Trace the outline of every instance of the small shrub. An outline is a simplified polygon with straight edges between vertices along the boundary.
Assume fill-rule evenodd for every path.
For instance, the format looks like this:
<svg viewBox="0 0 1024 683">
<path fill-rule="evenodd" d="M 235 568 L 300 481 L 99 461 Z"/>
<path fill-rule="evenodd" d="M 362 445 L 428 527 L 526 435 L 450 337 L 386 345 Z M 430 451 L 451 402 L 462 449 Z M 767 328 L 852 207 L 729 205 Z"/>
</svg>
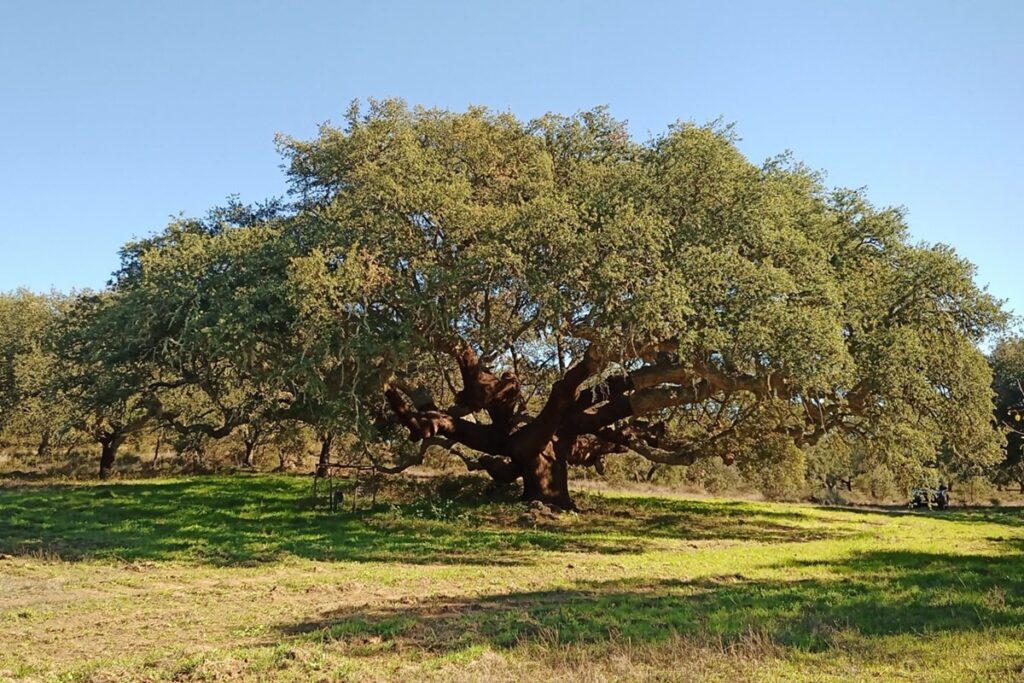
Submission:
<svg viewBox="0 0 1024 683">
<path fill-rule="evenodd" d="M 727 465 L 718 456 L 698 461 L 685 469 L 685 480 L 711 494 L 716 495 L 731 491 L 737 491 L 747 488 L 747 484 L 736 467 Z"/>
<path fill-rule="evenodd" d="M 769 500 L 797 499 L 803 492 L 806 484 L 804 452 L 796 447 L 791 440 L 780 436 L 771 436 L 763 439 L 752 449 L 750 456 L 739 460 L 741 471 L 745 479 L 754 486 Z"/>
<path fill-rule="evenodd" d="M 465 510 L 454 501 L 450 499 L 427 499 L 403 505 L 391 505 L 391 514 L 397 517 L 448 522 L 465 522 L 470 518 Z"/>
<path fill-rule="evenodd" d="M 890 500 L 896 497 L 899 490 L 895 477 L 891 471 L 883 465 L 878 465 L 855 478 L 853 486 L 855 490 L 867 496 L 876 501 Z"/>
</svg>

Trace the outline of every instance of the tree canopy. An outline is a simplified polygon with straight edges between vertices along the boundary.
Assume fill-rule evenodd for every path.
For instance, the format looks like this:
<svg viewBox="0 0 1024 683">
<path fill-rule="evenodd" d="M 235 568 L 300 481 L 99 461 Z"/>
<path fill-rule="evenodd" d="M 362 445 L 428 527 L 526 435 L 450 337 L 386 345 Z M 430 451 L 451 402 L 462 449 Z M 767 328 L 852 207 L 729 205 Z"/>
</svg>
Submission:
<svg viewBox="0 0 1024 683">
<path fill-rule="evenodd" d="M 44 454 L 54 441 L 59 441 L 66 432 L 69 417 L 67 404 L 53 389 L 52 379 L 57 372 L 55 358 L 47 346 L 47 339 L 56 333 L 63 310 L 68 304 L 69 298 L 55 293 L 41 294 L 20 290 L 0 297 L 0 432 L 25 436 L 35 440 L 38 454 Z"/>
<path fill-rule="evenodd" d="M 912 243 L 902 209 L 873 207 L 863 191 L 829 189 L 821 176 L 784 155 L 756 165 L 741 154 L 730 126 L 681 123 L 642 143 L 603 109 L 530 121 L 480 108 L 452 112 L 383 101 L 351 110 L 343 127 L 324 125 L 311 141 L 280 137 L 292 199 L 248 208 L 234 201 L 202 220 L 176 219 L 163 233 L 125 245 L 122 267 L 100 305 L 117 324 L 94 328 L 117 382 L 152 418 L 217 437 L 252 421 L 300 420 L 325 433 L 349 432 L 381 470 L 396 471 L 421 461 L 428 448 L 444 448 L 505 484 L 522 478 L 525 497 L 569 509 L 568 467 L 603 468 L 606 457 L 635 452 L 656 463 L 687 464 L 715 456 L 751 472 L 802 463 L 805 451 L 824 441 L 879 453 L 899 467 L 917 467 L 943 452 L 957 462 L 991 464 L 1000 459 L 1001 436 L 992 426 L 991 371 L 977 344 L 1006 321 L 999 303 L 974 283 L 974 267 L 946 246 Z"/>
<path fill-rule="evenodd" d="M 1007 434 L 1006 456 L 999 468 L 998 477 L 1002 482 L 1014 481 L 1024 490 L 1024 337 L 1007 337 L 997 343 L 990 357 L 993 373 L 993 385 L 996 397 L 995 416 L 997 423 Z"/>
</svg>

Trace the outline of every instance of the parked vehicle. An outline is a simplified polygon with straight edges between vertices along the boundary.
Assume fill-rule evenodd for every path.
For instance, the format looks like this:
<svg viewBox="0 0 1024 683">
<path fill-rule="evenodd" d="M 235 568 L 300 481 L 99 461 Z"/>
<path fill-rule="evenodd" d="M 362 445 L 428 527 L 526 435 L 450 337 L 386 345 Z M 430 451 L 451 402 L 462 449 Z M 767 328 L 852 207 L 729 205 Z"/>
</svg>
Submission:
<svg viewBox="0 0 1024 683">
<path fill-rule="evenodd" d="M 940 484 L 939 488 L 933 491 L 929 488 L 918 488 L 911 491 L 911 499 L 908 507 L 916 509 L 926 507 L 929 509 L 936 508 L 940 510 L 946 509 L 949 505 L 949 498 L 948 487 L 944 484 Z"/>
</svg>

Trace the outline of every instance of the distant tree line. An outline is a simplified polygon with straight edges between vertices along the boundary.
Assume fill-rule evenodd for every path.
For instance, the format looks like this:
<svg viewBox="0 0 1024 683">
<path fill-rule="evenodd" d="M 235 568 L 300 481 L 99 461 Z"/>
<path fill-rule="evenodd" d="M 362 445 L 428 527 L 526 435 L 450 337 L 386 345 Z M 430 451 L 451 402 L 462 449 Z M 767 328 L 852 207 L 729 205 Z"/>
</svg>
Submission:
<svg viewBox="0 0 1024 683">
<path fill-rule="evenodd" d="M 637 142 L 604 109 L 525 122 L 503 112 L 411 109 L 396 100 L 350 110 L 345 127 L 324 126 L 312 141 L 278 138 L 291 186 L 289 198 L 248 207 L 233 199 L 201 219 L 180 217 L 156 235 L 124 245 L 119 268 L 104 291 L 48 295 L 19 291 L 0 296 L 0 428 L 6 440 L 31 445 L 40 454 L 88 440 L 98 452 L 100 477 L 110 476 L 124 441 L 146 430 L 167 434 L 179 451 L 232 436 L 243 443 L 248 464 L 258 443 L 297 426 L 316 435 L 325 458 L 339 442 L 384 472 L 398 472 L 441 451 L 506 485 L 521 480 L 525 497 L 570 509 L 569 468 L 603 471 L 617 458 L 642 459 L 653 473 L 667 466 L 720 462 L 771 494 L 816 481 L 834 488 L 880 466 L 906 482 L 928 476 L 953 479 L 979 475 L 1024 486 L 1021 444 L 1024 354 L 1021 339 L 1006 338 L 985 358 L 978 345 L 1005 330 L 1009 319 L 999 303 L 974 283 L 975 268 L 947 246 L 911 243 L 902 210 L 872 206 L 862 191 L 828 189 L 819 175 L 785 156 L 754 165 L 742 156 L 729 126 L 679 124 L 647 142 Z"/>
</svg>

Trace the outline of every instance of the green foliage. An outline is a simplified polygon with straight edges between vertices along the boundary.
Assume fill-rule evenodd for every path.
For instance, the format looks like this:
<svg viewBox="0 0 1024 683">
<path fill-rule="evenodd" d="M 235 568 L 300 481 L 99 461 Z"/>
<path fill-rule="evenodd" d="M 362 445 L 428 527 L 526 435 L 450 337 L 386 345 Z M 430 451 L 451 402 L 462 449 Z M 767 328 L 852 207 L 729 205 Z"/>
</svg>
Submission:
<svg viewBox="0 0 1024 683">
<path fill-rule="evenodd" d="M 10 423 L 15 417 L 23 400 L 33 393 L 31 386 L 26 386 L 26 379 L 29 385 L 36 374 L 35 367 L 44 363 L 40 346 L 55 317 L 55 312 L 49 297 L 22 290 L 13 293 L 0 295 L 0 427 Z"/>
<path fill-rule="evenodd" d="M 457 334 L 500 362 L 553 358 L 553 338 L 576 350 L 585 340 L 602 342 L 627 363 L 636 348 L 664 339 L 677 340 L 680 359 L 710 353 L 728 367 L 762 376 L 775 372 L 803 389 L 799 401 L 772 402 L 734 395 L 726 411 L 730 432 L 721 438 L 699 418 L 704 405 L 676 414 L 677 435 L 709 454 L 775 458 L 795 473 L 798 457 L 787 448 L 770 455 L 765 435 L 795 428 L 832 396 L 849 397 L 853 434 L 898 469 L 932 460 L 941 448 L 961 463 L 991 464 L 998 456 L 998 442 L 989 426 L 988 369 L 975 344 L 1004 319 L 997 303 L 973 284 L 974 268 L 945 246 L 911 245 L 901 211 L 875 209 L 860 192 L 826 192 L 818 177 L 783 157 L 757 168 L 738 154 L 728 127 L 679 125 L 647 145 L 635 144 L 603 110 L 571 118 L 550 116 L 528 125 L 478 109 L 461 114 L 404 108 L 399 102 L 383 102 L 352 118 L 346 130 L 325 128 L 314 141 L 281 140 L 297 192 L 308 202 L 297 220 L 346 263 L 362 253 L 388 285 L 367 293 L 359 310 L 392 312 L 388 319 L 362 314 L 376 366 L 412 374 L 435 387 L 422 360 Z M 551 380 L 540 367 L 517 370 L 539 385 Z M 334 290 L 351 302 L 350 284 Z M 799 478 L 789 478 L 782 489 L 795 490 Z"/>
<path fill-rule="evenodd" d="M 136 319 L 136 311 L 122 303 L 123 298 L 118 291 L 106 291 L 99 294 L 86 294 L 74 299 L 46 343 L 55 358 L 53 382 L 59 394 L 69 405 L 69 421 L 76 428 L 103 445 L 113 447 L 114 452 L 126 438 L 146 425 L 150 415 L 148 388 L 153 380 L 152 370 L 146 358 L 135 353 L 136 348 L 127 343 L 123 331 L 130 328 Z"/>
<path fill-rule="evenodd" d="M 821 177 L 785 156 L 757 165 L 742 157 L 730 126 L 679 123 L 648 142 L 638 142 L 604 110 L 525 121 L 478 107 L 462 112 L 414 108 L 392 99 L 352 108 L 343 127 L 324 125 L 313 140 L 279 137 L 294 200 L 246 207 L 234 199 L 202 220 L 178 218 L 157 235 L 127 244 L 111 290 L 80 298 L 64 318 L 54 348 L 79 428 L 109 437 L 157 420 L 179 432 L 220 439 L 243 426 L 264 431 L 283 421 L 301 421 L 322 434 L 347 431 L 385 459 L 410 457 L 381 394 L 386 382 L 427 390 L 438 407 L 453 404 L 459 391 L 452 349 L 466 344 L 497 376 L 508 372 L 519 381 L 523 418 L 535 416 L 553 383 L 591 345 L 609 360 L 591 384 L 643 368 L 674 363 L 688 372 L 682 388 L 707 380 L 713 389 L 696 400 L 655 408 L 643 418 L 664 427 L 672 449 L 661 462 L 720 457 L 772 496 L 791 495 L 803 486 L 803 461 L 809 456 L 815 477 L 852 476 L 881 464 L 908 481 L 940 459 L 951 473 L 987 469 L 1002 458 L 999 435 L 991 429 L 990 369 L 976 346 L 1006 320 L 998 302 L 974 284 L 974 267 L 945 245 L 911 244 L 902 210 L 876 208 L 861 191 L 826 189 Z M 798 450 L 822 440 L 863 460 L 828 463 Z"/>
<path fill-rule="evenodd" d="M 745 479 L 753 484 L 769 499 L 795 498 L 804 492 L 806 470 L 804 456 L 804 452 L 784 436 L 770 435 L 761 441 L 751 455 L 740 462 Z"/>
<path fill-rule="evenodd" d="M 699 487 L 710 494 L 721 494 L 742 491 L 752 485 L 744 478 L 735 466 L 726 465 L 719 457 L 703 459 L 686 468 L 685 480 Z"/>
<path fill-rule="evenodd" d="M 854 479 L 853 485 L 855 489 L 865 494 L 874 500 L 887 501 L 905 495 L 908 487 L 900 487 L 891 471 L 883 465 L 876 465 L 868 471 L 861 474 Z M 937 485 L 934 481 L 916 482 L 917 486 L 933 487 Z"/>
<path fill-rule="evenodd" d="M 810 485 L 823 485 L 830 489 L 850 481 L 857 472 L 860 458 L 862 452 L 855 449 L 850 439 L 846 438 L 839 434 L 830 434 L 806 451 L 807 478 Z"/>
<path fill-rule="evenodd" d="M 1000 429 L 1006 436 L 1005 457 L 997 469 L 996 478 L 1000 483 L 1015 482 L 1024 490 L 1024 337 L 1010 337 L 1001 340 L 994 349 L 990 358 L 993 375 L 993 388 L 995 392 L 995 419 Z"/>
<path fill-rule="evenodd" d="M 392 505 L 390 509 L 391 514 L 398 518 L 411 518 L 427 520 L 434 520 L 448 522 L 467 522 L 469 517 L 465 510 L 460 508 L 453 499 L 423 499 L 404 506 Z"/>
<path fill-rule="evenodd" d="M 70 432 L 69 415 L 70 406 L 57 389 L 57 360 L 48 343 L 58 326 L 70 299 L 57 293 L 40 294 L 19 290 L 10 294 L 0 294 L 0 433 L 12 440 L 27 443 L 41 454 L 74 439 L 74 434 Z"/>
</svg>

